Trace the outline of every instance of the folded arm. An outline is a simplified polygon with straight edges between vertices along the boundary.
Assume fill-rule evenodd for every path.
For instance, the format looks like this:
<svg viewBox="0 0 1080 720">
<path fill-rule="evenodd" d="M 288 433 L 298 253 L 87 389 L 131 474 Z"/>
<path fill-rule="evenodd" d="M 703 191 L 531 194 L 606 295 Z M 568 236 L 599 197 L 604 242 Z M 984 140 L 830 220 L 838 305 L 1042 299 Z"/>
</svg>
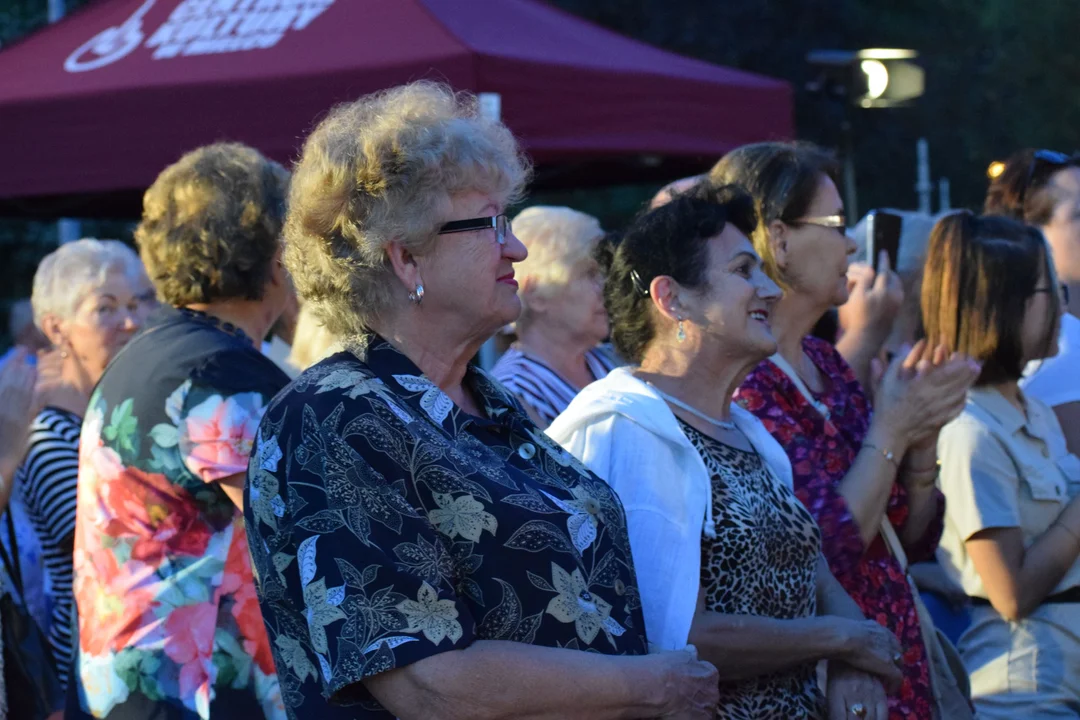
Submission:
<svg viewBox="0 0 1080 720">
<path fill-rule="evenodd" d="M 363 681 L 370 693 L 388 710 L 403 720 L 482 720 L 603 719 L 661 717 L 669 712 L 678 681 L 668 677 L 665 664 L 672 655 L 690 655 L 678 653 L 632 657 L 610 656 L 503 641 L 476 641 L 469 647 L 428 657 L 405 667 L 370 677 Z"/>
</svg>

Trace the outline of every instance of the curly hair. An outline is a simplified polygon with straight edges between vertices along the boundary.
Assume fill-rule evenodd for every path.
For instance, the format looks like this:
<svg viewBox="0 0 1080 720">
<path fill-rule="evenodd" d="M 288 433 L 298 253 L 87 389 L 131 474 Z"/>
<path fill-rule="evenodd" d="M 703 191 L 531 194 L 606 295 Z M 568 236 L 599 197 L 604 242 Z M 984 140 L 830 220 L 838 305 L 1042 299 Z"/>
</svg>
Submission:
<svg viewBox="0 0 1080 720">
<path fill-rule="evenodd" d="M 703 286 L 708 265 L 708 241 L 722 232 L 729 222 L 748 237 L 757 227 L 757 216 L 752 197 L 738 186 L 713 187 L 704 183 L 689 192 L 675 195 L 668 203 L 638 215 L 618 241 L 612 256 L 605 286 L 605 305 L 610 318 L 613 342 L 620 355 L 632 363 L 639 363 L 656 334 L 649 290 L 653 279 L 659 276 L 669 276 L 684 287 L 692 289 Z"/>
<path fill-rule="evenodd" d="M 160 299 L 175 306 L 231 299 L 260 300 L 272 273 L 271 263 L 280 244 L 289 178 L 288 171 L 250 147 L 237 143 L 217 143 L 193 150 L 162 171 L 143 197 L 143 215 L 134 235 L 144 265 Z"/>
<path fill-rule="evenodd" d="M 439 226 L 447 221 L 452 196 L 471 191 L 485 192 L 510 205 L 520 197 L 532 171 L 515 138 L 503 124 L 480 116 L 475 98 L 435 82 L 419 81 L 362 97 L 332 110 L 307 139 L 293 177 L 285 236 L 284 260 L 299 293 L 330 333 L 342 338 L 360 338 L 371 333 L 372 325 L 391 308 L 394 277 L 385 248 L 393 240 L 419 256 L 431 249 Z"/>
</svg>

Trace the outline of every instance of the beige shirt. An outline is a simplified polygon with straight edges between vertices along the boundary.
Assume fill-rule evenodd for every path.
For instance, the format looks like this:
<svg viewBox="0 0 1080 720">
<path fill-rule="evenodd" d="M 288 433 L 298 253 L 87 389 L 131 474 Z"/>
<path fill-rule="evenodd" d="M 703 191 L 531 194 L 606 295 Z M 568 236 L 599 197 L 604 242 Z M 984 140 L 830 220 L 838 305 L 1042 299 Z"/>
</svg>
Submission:
<svg viewBox="0 0 1080 720">
<path fill-rule="evenodd" d="M 1029 546 L 1055 521 L 1070 499 L 1080 493 L 1080 459 L 1067 452 L 1061 426 L 1050 407 L 1030 396 L 1023 396 L 1027 412 L 1023 413 L 996 390 L 981 388 L 970 391 L 965 411 L 941 431 L 938 447 L 941 469 L 939 485 L 946 498 L 945 528 L 939 545 L 938 558 L 945 572 L 971 596 L 986 598 L 987 593 L 966 551 L 965 541 L 979 531 L 994 528 L 1021 528 L 1025 547 Z M 1055 593 L 1080 585 L 1080 564 L 1078 560 L 1055 589 Z"/>
</svg>

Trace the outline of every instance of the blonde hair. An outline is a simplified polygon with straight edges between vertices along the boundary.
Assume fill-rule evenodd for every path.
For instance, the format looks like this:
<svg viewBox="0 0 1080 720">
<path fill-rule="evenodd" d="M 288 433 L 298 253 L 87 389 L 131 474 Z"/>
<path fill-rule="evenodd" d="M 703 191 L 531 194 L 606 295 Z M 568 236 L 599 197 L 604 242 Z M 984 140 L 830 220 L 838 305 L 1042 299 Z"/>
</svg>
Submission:
<svg viewBox="0 0 1080 720">
<path fill-rule="evenodd" d="M 508 205 L 521 195 L 531 169 L 510 131 L 503 124 L 480 116 L 475 98 L 430 81 L 420 81 L 369 95 L 333 109 L 307 139 L 293 176 L 288 217 L 286 223 L 284 260 L 300 295 L 330 332 L 342 338 L 368 335 L 374 321 L 386 313 L 392 301 L 393 275 L 385 249 L 394 240 L 419 256 L 430 250 L 438 227 L 447 220 L 451 197 L 469 191 L 487 192 Z"/>
<path fill-rule="evenodd" d="M 522 288 L 528 283 L 541 293 L 551 292 L 567 284 L 575 266 L 592 256 L 603 236 L 603 231 L 598 220 L 594 217 L 567 207 L 545 206 L 533 206 L 522 211 L 512 221 L 513 232 L 528 249 L 528 258 L 514 266 Z M 533 319 L 524 293 L 520 293 L 523 309 L 516 327 L 527 326 Z"/>
<path fill-rule="evenodd" d="M 340 350 L 342 346 L 340 342 L 315 316 L 309 306 L 305 304 L 300 309 L 298 316 L 290 353 L 286 361 L 292 367 L 301 372 L 323 359 Z"/>
<path fill-rule="evenodd" d="M 145 277 L 143 265 L 135 252 L 121 241 L 86 238 L 64 244 L 44 258 L 40 263 L 34 275 L 31 302 L 34 323 L 41 329 L 45 316 L 54 315 L 64 320 L 72 318 L 85 298 L 104 283 L 110 273 L 120 272 L 131 279 Z"/>
<path fill-rule="evenodd" d="M 272 274 L 271 263 L 279 246 L 289 176 L 285 169 L 250 147 L 237 143 L 218 143 L 193 150 L 162 171 L 144 195 L 142 219 L 135 232 L 136 244 L 160 299 L 176 306 L 234 298 L 260 300 Z"/>
</svg>

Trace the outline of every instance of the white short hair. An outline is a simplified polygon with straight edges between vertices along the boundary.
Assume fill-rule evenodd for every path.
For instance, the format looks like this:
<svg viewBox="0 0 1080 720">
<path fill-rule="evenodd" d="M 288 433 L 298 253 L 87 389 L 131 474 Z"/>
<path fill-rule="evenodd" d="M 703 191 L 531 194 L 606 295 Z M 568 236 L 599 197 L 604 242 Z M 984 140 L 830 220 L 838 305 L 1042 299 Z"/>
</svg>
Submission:
<svg viewBox="0 0 1080 720">
<path fill-rule="evenodd" d="M 87 238 L 62 245 L 43 259 L 40 263 L 34 277 L 31 301 L 35 323 L 40 329 L 44 316 L 53 315 L 65 320 L 71 318 L 87 295 L 102 285 L 111 272 L 121 272 L 130 278 L 146 277 L 143 266 L 137 254 L 128 246 L 117 240 L 102 240 Z"/>
<path fill-rule="evenodd" d="M 523 288 L 528 278 L 534 287 L 542 291 L 556 289 L 569 282 L 573 268 L 582 261 L 592 256 L 605 233 L 596 217 L 566 207 L 548 206 L 534 206 L 525 209 L 512 220 L 513 233 L 528 248 L 528 258 L 515 265 L 515 271 Z M 522 297 L 523 311 L 517 325 L 527 324 L 529 320 L 529 310 L 526 299 Z"/>
</svg>

